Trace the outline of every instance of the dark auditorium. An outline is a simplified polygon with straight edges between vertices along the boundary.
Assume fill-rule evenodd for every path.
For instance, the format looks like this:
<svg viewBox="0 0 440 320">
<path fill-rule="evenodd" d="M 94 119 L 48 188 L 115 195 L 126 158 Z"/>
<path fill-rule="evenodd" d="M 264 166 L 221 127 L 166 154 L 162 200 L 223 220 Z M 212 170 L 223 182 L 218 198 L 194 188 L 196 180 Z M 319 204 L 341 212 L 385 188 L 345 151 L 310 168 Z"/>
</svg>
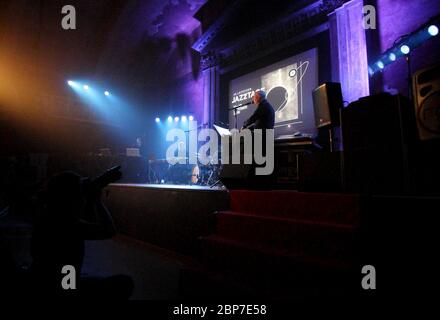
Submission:
<svg viewBox="0 0 440 320">
<path fill-rule="evenodd" d="M 118 301 L 132 304 L 137 299 L 159 319 L 237 318 L 245 316 L 272 319 L 308 302 L 318 309 L 325 304 L 343 308 L 354 303 L 368 305 L 394 298 L 422 297 L 438 277 L 436 214 L 440 207 L 440 1 L 433 0 L 0 0 L 0 298 L 15 301 Z"/>
</svg>

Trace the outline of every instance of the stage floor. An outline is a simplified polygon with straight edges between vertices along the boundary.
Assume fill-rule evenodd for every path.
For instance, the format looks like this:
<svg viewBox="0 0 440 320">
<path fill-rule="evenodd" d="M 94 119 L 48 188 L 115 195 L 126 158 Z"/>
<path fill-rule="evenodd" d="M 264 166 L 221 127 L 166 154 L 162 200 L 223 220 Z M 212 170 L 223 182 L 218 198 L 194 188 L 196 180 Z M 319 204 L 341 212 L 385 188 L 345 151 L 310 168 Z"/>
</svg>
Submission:
<svg viewBox="0 0 440 320">
<path fill-rule="evenodd" d="M 114 183 L 109 186 L 128 187 L 148 188 L 151 189 L 182 190 L 206 191 L 227 191 L 226 187 L 219 186 L 208 187 L 210 186 L 189 185 L 165 184 L 152 184 L 132 183 Z"/>
</svg>

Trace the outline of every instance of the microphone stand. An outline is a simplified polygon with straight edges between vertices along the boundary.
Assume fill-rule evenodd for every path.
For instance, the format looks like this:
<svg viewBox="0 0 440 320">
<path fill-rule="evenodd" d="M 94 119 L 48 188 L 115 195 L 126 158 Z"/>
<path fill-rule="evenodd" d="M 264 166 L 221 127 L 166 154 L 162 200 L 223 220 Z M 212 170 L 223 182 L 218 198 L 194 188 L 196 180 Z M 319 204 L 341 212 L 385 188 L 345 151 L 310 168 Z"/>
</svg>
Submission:
<svg viewBox="0 0 440 320">
<path fill-rule="evenodd" d="M 206 123 L 201 125 L 200 125 L 195 128 L 189 129 L 184 131 L 185 133 L 189 133 L 190 132 L 195 131 L 202 128 L 207 126 L 208 124 Z"/>
<path fill-rule="evenodd" d="M 204 124 L 198 126 L 194 128 L 189 129 L 184 131 L 186 136 L 185 138 L 188 143 L 190 139 L 189 134 L 194 131 L 198 131 L 197 130 L 205 127 L 208 126 L 208 123 L 204 123 Z M 188 159 L 191 159 L 190 152 L 190 150 L 188 150 Z M 198 160 L 198 153 L 196 153 L 197 157 L 197 162 Z M 185 156 L 186 158 L 186 153 Z M 198 145 L 197 146 L 198 148 Z"/>
<path fill-rule="evenodd" d="M 243 105 L 239 105 L 239 106 L 229 108 L 229 112 L 230 111 L 232 110 L 234 113 L 235 125 L 235 129 L 237 129 L 237 109 L 241 108 L 242 106 L 243 108 Z"/>
<path fill-rule="evenodd" d="M 229 112 L 230 111 L 232 110 L 234 113 L 235 125 L 235 129 L 237 129 L 237 109 L 238 109 L 245 106 L 252 104 L 254 103 L 252 102 L 246 102 L 248 103 L 241 104 L 235 107 L 233 107 L 229 108 Z"/>
</svg>

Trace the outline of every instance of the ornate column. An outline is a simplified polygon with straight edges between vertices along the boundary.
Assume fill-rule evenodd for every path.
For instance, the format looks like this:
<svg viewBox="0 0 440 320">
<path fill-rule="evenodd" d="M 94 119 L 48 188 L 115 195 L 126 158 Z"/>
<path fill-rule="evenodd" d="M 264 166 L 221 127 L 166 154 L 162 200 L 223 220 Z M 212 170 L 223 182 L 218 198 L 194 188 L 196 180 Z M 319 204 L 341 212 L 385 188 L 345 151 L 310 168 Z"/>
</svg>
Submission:
<svg viewBox="0 0 440 320">
<path fill-rule="evenodd" d="M 365 31 L 363 27 L 363 0 L 353 0 L 344 4 L 329 14 L 331 50 L 332 72 L 333 81 L 341 83 L 344 100 L 351 102 L 369 94 L 368 64 Z"/>
<path fill-rule="evenodd" d="M 207 124 L 210 128 L 212 126 L 215 120 L 216 116 L 216 107 L 219 103 L 219 72 L 217 64 L 217 57 L 213 54 L 209 54 L 202 57 L 202 62 L 203 88 L 204 86 L 203 95 L 204 95 L 203 102 L 203 124 Z"/>
</svg>

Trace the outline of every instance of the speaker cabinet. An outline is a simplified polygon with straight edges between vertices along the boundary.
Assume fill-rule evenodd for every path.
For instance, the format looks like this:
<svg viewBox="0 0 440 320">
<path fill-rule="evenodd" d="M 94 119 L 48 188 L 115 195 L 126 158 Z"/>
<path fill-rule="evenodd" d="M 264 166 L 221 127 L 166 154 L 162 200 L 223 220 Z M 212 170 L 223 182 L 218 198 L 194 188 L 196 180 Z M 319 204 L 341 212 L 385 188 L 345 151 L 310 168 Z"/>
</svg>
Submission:
<svg viewBox="0 0 440 320">
<path fill-rule="evenodd" d="M 343 107 L 343 103 L 341 87 L 340 83 L 327 82 L 323 84 L 315 89 L 314 89 L 312 94 L 313 98 L 314 109 L 315 115 L 315 124 L 317 128 L 328 126 L 339 126 L 339 110 Z"/>
<path fill-rule="evenodd" d="M 227 189 L 231 190 L 236 189 L 259 190 L 269 190 L 274 188 L 274 182 L 275 176 L 274 174 L 268 175 L 256 175 L 255 173 L 256 165 L 236 164 L 228 164 L 222 166 L 222 171 L 221 171 L 219 179 Z"/>
<path fill-rule="evenodd" d="M 342 152 L 314 152 L 304 154 L 299 157 L 299 173 L 298 190 L 306 192 L 343 192 L 343 184 L 341 170 L 341 162 Z"/>
<path fill-rule="evenodd" d="M 380 94 L 359 99 L 342 110 L 342 124 L 344 155 L 345 184 L 348 191 L 378 194 L 403 194 L 408 192 L 410 188 L 410 172 L 412 150 L 416 139 L 416 132 L 414 116 L 410 101 L 402 96 L 394 96 L 387 94 Z"/>
<path fill-rule="evenodd" d="M 415 104 L 415 111 L 419 136 L 421 140 L 437 139 L 440 138 L 440 64 L 437 66 L 421 70 L 415 73 L 413 77 L 413 88 Z"/>
</svg>

